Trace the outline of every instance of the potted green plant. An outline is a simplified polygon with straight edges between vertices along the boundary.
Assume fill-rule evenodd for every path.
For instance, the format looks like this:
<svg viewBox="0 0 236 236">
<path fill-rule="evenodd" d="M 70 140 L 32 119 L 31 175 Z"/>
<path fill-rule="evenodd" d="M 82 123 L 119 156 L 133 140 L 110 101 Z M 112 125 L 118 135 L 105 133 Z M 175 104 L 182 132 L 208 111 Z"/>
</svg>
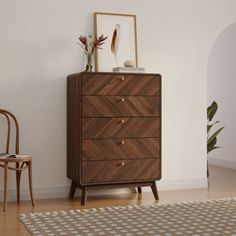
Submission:
<svg viewBox="0 0 236 236">
<path fill-rule="evenodd" d="M 217 121 L 213 122 L 213 119 L 218 109 L 218 104 L 214 101 L 207 109 L 207 118 L 208 122 L 207 127 L 207 154 L 214 150 L 221 147 L 217 146 L 216 147 L 217 141 L 217 137 L 219 134 L 224 128 L 224 127 L 219 128 L 215 131 L 212 134 L 212 128 L 220 121 Z M 209 177 L 209 173 L 208 162 L 207 165 L 207 177 Z"/>
</svg>

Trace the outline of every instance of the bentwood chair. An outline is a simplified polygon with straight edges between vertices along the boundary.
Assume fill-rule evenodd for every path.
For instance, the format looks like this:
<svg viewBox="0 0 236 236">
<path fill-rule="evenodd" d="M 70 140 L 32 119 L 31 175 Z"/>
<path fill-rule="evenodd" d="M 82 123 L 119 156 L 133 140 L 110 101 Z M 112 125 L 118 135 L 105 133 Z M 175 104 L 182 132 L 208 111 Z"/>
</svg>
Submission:
<svg viewBox="0 0 236 236">
<path fill-rule="evenodd" d="M 10 112 L 6 110 L 2 109 L 0 109 L 0 115 L 4 117 L 5 117 L 7 126 L 6 133 L 6 146 L 5 153 L 1 153 L 0 160 L 0 167 L 4 167 L 4 196 L 3 211 L 6 211 L 7 207 L 7 192 L 8 174 L 8 170 L 12 170 L 15 171 L 16 175 L 17 198 L 17 201 L 19 204 L 20 200 L 20 186 L 21 174 L 23 170 L 28 169 L 29 188 L 32 205 L 34 208 L 35 202 L 34 204 L 32 185 L 32 157 L 29 155 L 20 155 L 19 152 L 19 127 L 18 122 L 15 116 Z M 15 128 L 15 150 L 13 153 L 9 152 L 10 146 L 10 142 L 12 141 L 11 136 L 11 132 L 12 124 Z M 12 165 L 14 166 L 9 166 Z"/>
</svg>

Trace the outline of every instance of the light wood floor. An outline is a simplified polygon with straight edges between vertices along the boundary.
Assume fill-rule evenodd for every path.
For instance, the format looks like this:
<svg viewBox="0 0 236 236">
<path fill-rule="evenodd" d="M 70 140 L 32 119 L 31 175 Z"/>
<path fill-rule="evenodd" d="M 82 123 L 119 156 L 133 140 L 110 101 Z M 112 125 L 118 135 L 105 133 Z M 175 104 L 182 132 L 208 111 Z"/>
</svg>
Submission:
<svg viewBox="0 0 236 236">
<path fill-rule="evenodd" d="M 0 236 L 12 236 L 16 235 L 21 236 L 31 235 L 26 230 L 22 224 L 18 221 L 17 216 L 19 213 L 36 212 L 65 210 L 83 208 L 99 207 L 123 205 L 155 203 L 152 193 L 146 192 L 141 194 L 137 194 L 133 193 L 116 195 L 89 197 L 87 202 L 86 207 L 80 207 L 79 198 L 75 198 L 74 200 L 64 199 L 60 199 L 40 200 L 36 201 L 36 206 L 33 210 L 29 201 L 21 202 L 19 206 L 13 202 L 8 204 L 8 208 L 6 213 L 2 213 L 2 205 L 0 205 Z M 187 201 L 222 198 L 227 197 L 236 197 L 236 170 L 228 169 L 214 166 L 210 166 L 209 189 L 175 190 L 177 191 L 163 191 L 159 193 L 160 197 L 160 202 L 164 203 L 171 202 Z"/>
</svg>

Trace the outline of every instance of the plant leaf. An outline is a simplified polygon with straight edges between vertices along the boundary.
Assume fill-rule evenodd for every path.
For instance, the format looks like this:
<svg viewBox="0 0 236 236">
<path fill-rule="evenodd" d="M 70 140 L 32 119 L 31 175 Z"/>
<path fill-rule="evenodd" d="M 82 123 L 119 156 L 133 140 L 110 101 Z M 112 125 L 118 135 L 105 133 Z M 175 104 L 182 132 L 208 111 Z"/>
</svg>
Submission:
<svg viewBox="0 0 236 236">
<path fill-rule="evenodd" d="M 207 150 L 207 154 L 208 153 L 214 150 L 215 149 L 221 148 L 222 147 L 214 146 L 210 148 Z"/>
<path fill-rule="evenodd" d="M 217 142 L 217 138 L 215 137 L 211 142 L 207 144 L 207 153 L 211 151 L 214 146 L 215 146 Z"/>
<path fill-rule="evenodd" d="M 207 125 L 207 134 L 208 134 L 210 130 L 213 126 L 214 125 Z"/>
<path fill-rule="evenodd" d="M 207 143 L 207 148 L 214 147 L 212 146 L 216 145 L 217 141 L 217 139 L 215 136 L 215 138 L 210 141 L 212 142 Z"/>
<path fill-rule="evenodd" d="M 207 109 L 207 117 L 210 122 L 212 120 L 214 116 L 217 111 L 218 107 L 217 103 L 214 101 Z"/>
<path fill-rule="evenodd" d="M 217 137 L 217 135 L 225 128 L 223 127 L 219 128 L 218 130 L 214 132 L 212 136 L 208 138 L 207 144 L 212 142 L 213 139 Z"/>
<path fill-rule="evenodd" d="M 214 125 L 220 122 L 218 121 L 217 121 L 212 124 L 207 125 L 207 133 L 209 133 L 209 132 Z"/>
</svg>

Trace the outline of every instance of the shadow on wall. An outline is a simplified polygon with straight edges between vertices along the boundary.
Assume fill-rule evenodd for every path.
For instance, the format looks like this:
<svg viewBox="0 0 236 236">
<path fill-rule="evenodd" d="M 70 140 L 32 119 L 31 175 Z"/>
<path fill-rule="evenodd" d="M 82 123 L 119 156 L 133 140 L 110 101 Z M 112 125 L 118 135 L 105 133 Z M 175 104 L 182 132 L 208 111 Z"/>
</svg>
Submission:
<svg viewBox="0 0 236 236">
<path fill-rule="evenodd" d="M 208 67 L 208 79 L 207 83 L 208 101 L 209 106 L 214 100 L 219 104 L 219 109 L 216 115 L 215 119 L 220 121 L 226 128 L 219 137 L 218 144 L 224 148 L 215 150 L 210 155 L 211 160 L 218 160 L 224 164 L 221 165 L 228 164 L 232 167 L 233 164 L 236 167 L 235 144 L 234 139 L 235 139 L 236 125 L 236 108 L 235 104 L 236 96 L 236 31 L 236 22 L 235 22 L 224 29 L 218 37 L 213 45 L 209 56 Z"/>
</svg>

